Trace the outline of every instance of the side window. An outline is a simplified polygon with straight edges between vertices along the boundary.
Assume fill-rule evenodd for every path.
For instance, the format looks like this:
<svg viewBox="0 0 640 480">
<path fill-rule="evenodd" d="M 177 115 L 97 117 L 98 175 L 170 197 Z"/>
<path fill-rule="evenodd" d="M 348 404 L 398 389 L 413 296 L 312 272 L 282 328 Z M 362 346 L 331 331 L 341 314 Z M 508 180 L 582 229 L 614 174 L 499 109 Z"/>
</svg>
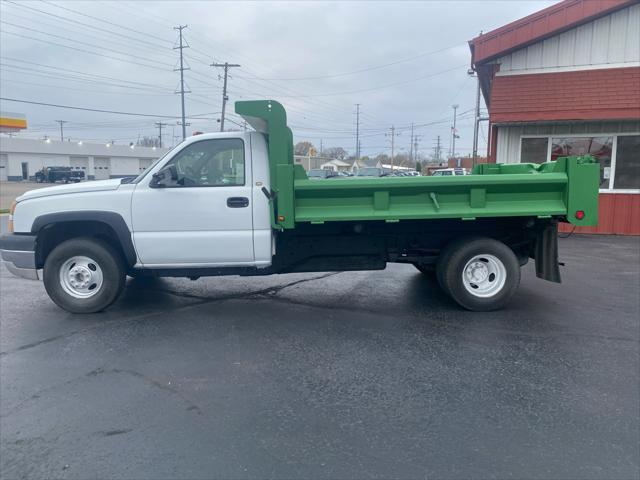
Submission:
<svg viewBox="0 0 640 480">
<path fill-rule="evenodd" d="M 187 146 L 174 157 L 167 165 L 175 165 L 178 176 L 177 184 L 186 187 L 227 186 L 241 186 L 245 184 L 245 167 L 244 142 L 240 139 L 209 139 L 195 142 Z"/>
<path fill-rule="evenodd" d="M 547 137 L 533 138 L 526 137 L 521 139 L 521 163 L 543 163 L 547 161 L 548 139 Z"/>
<path fill-rule="evenodd" d="M 589 154 L 594 156 L 600 162 L 600 189 L 608 189 L 611 175 L 611 159 L 612 153 L 613 137 L 607 136 L 601 137 L 578 137 L 552 138 L 551 156 L 551 160 L 555 160 L 560 157 L 574 155 L 584 155 Z"/>
<path fill-rule="evenodd" d="M 640 135 L 622 136 L 617 137 L 617 153 L 615 169 L 615 176 L 613 188 L 620 189 L 640 189 Z"/>
</svg>

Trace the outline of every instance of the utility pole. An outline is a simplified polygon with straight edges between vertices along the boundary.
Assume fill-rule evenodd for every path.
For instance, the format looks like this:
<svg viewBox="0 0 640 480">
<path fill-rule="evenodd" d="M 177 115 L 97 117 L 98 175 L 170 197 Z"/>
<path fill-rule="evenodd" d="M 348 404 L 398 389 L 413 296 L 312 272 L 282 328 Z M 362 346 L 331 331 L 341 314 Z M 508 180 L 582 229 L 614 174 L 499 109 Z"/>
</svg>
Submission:
<svg viewBox="0 0 640 480">
<path fill-rule="evenodd" d="M 182 133 L 183 141 L 186 137 L 186 130 L 185 107 L 184 95 L 191 92 L 185 90 L 184 74 L 184 70 L 189 70 L 189 67 L 184 68 L 184 64 L 183 49 L 190 47 L 184 43 L 183 34 L 183 29 L 188 27 L 185 25 L 181 25 L 173 29 L 179 31 L 179 46 L 175 47 L 174 46 L 174 50 L 179 49 L 180 53 L 180 66 L 178 69 L 174 69 L 174 71 L 180 71 L 180 83 L 181 87 L 179 92 L 181 95 L 181 99 Z"/>
<path fill-rule="evenodd" d="M 436 144 L 434 147 L 434 159 L 438 162 L 440 162 L 441 148 L 441 142 L 439 134 L 437 137 Z"/>
<path fill-rule="evenodd" d="M 412 121 L 411 128 L 410 148 L 410 161 L 412 162 L 414 159 L 414 124 Z"/>
<path fill-rule="evenodd" d="M 418 142 L 420 138 L 420 136 L 416 135 L 414 135 L 413 140 L 413 145 L 412 143 L 413 149 L 413 156 L 412 160 L 416 162 L 417 164 L 419 160 L 418 153 Z"/>
<path fill-rule="evenodd" d="M 167 126 L 169 124 L 161 122 L 155 122 L 155 125 L 158 126 L 159 132 L 159 147 L 162 148 L 162 130 L 163 126 Z"/>
<path fill-rule="evenodd" d="M 390 134 L 388 133 L 384 135 L 392 137 L 391 138 L 391 170 L 393 170 L 394 164 L 394 154 L 395 140 L 395 136 L 399 136 L 399 133 L 395 133 L 395 128 L 393 125 L 390 129 Z"/>
<path fill-rule="evenodd" d="M 60 124 L 60 136 L 61 142 L 64 141 L 63 130 L 63 124 L 68 122 L 69 121 L 60 120 L 56 120 L 54 121 Z"/>
<path fill-rule="evenodd" d="M 451 106 L 453 107 L 454 113 L 452 131 L 452 146 L 451 157 L 455 157 L 455 148 L 456 138 L 458 138 L 456 127 L 457 114 L 457 110 L 459 106 L 459 105 L 456 104 Z"/>
<path fill-rule="evenodd" d="M 320 139 L 320 157 L 324 156 L 323 155 L 323 139 Z"/>
<path fill-rule="evenodd" d="M 360 108 L 361 104 L 357 103 L 356 105 L 355 103 L 356 109 L 356 159 L 357 161 L 360 157 L 360 151 L 359 130 L 359 126 Z"/>
<path fill-rule="evenodd" d="M 232 67 L 240 67 L 240 64 L 231 64 L 227 62 L 223 63 L 215 63 L 215 62 L 210 65 L 212 67 L 224 67 L 224 80 L 223 84 L 222 105 L 222 111 L 220 125 L 220 131 L 223 132 L 224 130 L 225 115 L 226 107 L 226 102 L 228 101 L 227 90 L 228 69 Z"/>
</svg>

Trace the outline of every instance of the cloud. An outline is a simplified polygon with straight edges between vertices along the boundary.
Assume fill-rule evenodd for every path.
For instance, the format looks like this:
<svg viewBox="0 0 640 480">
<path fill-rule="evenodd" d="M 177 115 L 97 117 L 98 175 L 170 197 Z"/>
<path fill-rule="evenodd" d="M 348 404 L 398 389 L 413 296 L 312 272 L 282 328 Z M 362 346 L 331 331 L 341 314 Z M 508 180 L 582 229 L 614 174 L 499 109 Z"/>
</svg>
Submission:
<svg viewBox="0 0 640 480">
<path fill-rule="evenodd" d="M 548 6 L 549 2 L 178 2 L 3 2 L 1 6 L 0 53 L 2 57 L 1 96 L 53 103 L 163 115 L 180 115 L 180 99 L 173 93 L 179 84 L 179 74 L 172 70 L 177 60 L 175 24 L 187 24 L 184 34 L 190 48 L 184 51 L 191 69 L 184 73 L 191 93 L 186 95 L 187 115 L 213 113 L 193 122 L 189 130 L 216 130 L 221 101 L 220 70 L 208 66 L 214 59 L 243 65 L 231 71 L 229 100 L 272 97 L 287 107 L 296 140 L 305 140 L 355 150 L 355 103 L 360 103 L 363 154 L 373 154 L 384 150 L 388 142 L 384 133 L 392 124 L 402 128 L 397 144 L 409 148 L 408 124 L 440 123 L 416 127 L 422 153 L 430 151 L 438 134 L 447 150 L 453 102 L 460 105 L 459 113 L 474 107 L 475 81 L 465 74 L 471 57 L 466 42 L 482 30 L 486 31 Z M 140 135 L 155 135 L 154 119 L 118 116 L 2 102 L 2 110 L 26 112 L 31 127 L 26 136 L 57 135 L 55 119 L 67 119 L 66 133 L 74 139 L 133 141 Z M 459 120 L 459 153 L 471 152 L 472 124 L 468 114 Z M 231 113 L 228 126 L 238 119 Z M 379 69 L 374 67 L 399 62 Z"/>
</svg>

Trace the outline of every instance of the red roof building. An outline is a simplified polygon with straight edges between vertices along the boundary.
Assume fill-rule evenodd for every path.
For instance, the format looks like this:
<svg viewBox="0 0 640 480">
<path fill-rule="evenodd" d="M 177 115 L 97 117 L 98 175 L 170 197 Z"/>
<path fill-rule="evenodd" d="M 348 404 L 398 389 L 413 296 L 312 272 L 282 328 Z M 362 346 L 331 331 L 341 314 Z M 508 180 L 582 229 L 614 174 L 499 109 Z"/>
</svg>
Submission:
<svg viewBox="0 0 640 480">
<path fill-rule="evenodd" d="M 545 162 L 567 154 L 591 154 L 597 157 L 601 166 L 600 222 L 597 228 L 581 228 L 582 232 L 591 233 L 640 234 L 640 0 L 566 0 L 473 39 L 469 42 L 473 67 L 477 73 L 484 99 L 489 111 L 490 133 L 488 156 L 490 161 L 503 163 L 526 162 Z"/>
</svg>

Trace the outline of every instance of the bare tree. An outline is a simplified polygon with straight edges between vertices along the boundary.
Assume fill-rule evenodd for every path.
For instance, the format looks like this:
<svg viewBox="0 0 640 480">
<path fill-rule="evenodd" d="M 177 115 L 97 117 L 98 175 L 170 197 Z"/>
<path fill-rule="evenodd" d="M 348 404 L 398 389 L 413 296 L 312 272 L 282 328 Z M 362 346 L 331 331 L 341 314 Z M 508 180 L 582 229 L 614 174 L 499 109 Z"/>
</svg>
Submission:
<svg viewBox="0 0 640 480">
<path fill-rule="evenodd" d="M 323 150 L 323 155 L 329 158 L 343 160 L 348 157 L 348 153 L 344 148 L 340 147 L 331 147 Z"/>
<path fill-rule="evenodd" d="M 143 137 L 137 141 L 136 146 L 147 147 L 160 147 L 159 137 L 151 137 L 145 136 Z"/>
<path fill-rule="evenodd" d="M 311 142 L 305 141 L 301 141 L 296 144 L 294 148 L 294 151 L 296 155 L 311 155 L 315 154 L 315 148 Z"/>
</svg>

